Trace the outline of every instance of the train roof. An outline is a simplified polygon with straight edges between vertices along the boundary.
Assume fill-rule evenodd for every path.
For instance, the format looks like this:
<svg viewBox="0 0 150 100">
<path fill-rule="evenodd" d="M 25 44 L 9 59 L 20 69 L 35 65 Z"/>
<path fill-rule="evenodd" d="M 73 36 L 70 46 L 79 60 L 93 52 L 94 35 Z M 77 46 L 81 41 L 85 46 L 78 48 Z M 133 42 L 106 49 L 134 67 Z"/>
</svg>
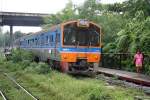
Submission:
<svg viewBox="0 0 150 100">
<path fill-rule="evenodd" d="M 32 34 L 28 34 L 20 38 L 20 40 L 30 36 L 29 37 L 35 35 L 35 34 L 41 34 L 45 32 L 48 32 L 48 31 L 54 31 L 55 29 L 60 28 L 61 26 L 64 26 L 71 23 L 75 23 L 78 22 L 79 20 L 83 20 L 83 19 L 78 19 L 78 20 L 70 20 L 70 21 L 66 21 L 60 24 L 55 25 L 46 30 L 42 30 L 43 31 L 36 32 Z M 99 25 L 91 21 L 88 21 L 90 24 L 92 24 L 98 27 L 101 28 Z M 85 19 L 84 19 L 85 20 Z"/>
<path fill-rule="evenodd" d="M 44 30 L 41 30 L 41 31 L 29 34 L 26 35 L 20 38 L 20 39 L 24 39 L 24 38 L 32 36 L 36 34 L 41 34 L 45 32 L 46 32 L 57 29 L 59 26 L 60 28 L 60 24 L 56 25 L 53 26 L 49 28 L 51 29 Z"/>
<path fill-rule="evenodd" d="M 72 23 L 78 22 L 80 20 L 85 20 L 87 19 L 79 19 L 77 20 L 73 20 L 67 21 L 62 23 L 62 25 L 66 25 Z M 92 21 L 86 20 L 91 24 L 92 24 L 100 28 L 101 28 L 101 26 Z"/>
</svg>

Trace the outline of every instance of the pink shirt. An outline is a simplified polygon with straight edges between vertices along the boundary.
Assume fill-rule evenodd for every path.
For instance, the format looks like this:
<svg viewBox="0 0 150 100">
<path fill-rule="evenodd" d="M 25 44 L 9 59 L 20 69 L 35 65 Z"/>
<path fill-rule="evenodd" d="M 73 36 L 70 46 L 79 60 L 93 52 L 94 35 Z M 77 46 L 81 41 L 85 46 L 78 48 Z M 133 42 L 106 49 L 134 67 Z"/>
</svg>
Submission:
<svg viewBox="0 0 150 100">
<path fill-rule="evenodd" d="M 143 55 L 141 54 L 135 54 L 134 58 L 135 60 L 135 64 L 142 64 L 143 60 Z"/>
</svg>

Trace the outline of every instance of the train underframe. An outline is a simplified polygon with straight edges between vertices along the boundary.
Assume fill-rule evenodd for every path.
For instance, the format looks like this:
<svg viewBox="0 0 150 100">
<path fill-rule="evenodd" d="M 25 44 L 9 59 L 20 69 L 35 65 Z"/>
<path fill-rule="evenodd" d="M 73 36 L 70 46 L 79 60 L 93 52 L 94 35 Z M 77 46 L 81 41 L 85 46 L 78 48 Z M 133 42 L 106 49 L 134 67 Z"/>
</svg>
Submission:
<svg viewBox="0 0 150 100">
<path fill-rule="evenodd" d="M 93 62 L 91 61 L 90 63 L 88 60 L 88 56 L 80 57 L 75 58 L 77 59 L 77 60 L 73 62 L 69 61 L 68 62 L 66 61 L 60 60 L 62 59 L 58 60 L 60 59 L 54 60 L 55 59 L 50 56 L 49 57 L 45 55 L 46 56 L 40 56 L 45 54 L 46 53 L 36 52 L 36 53 L 34 52 L 36 56 L 35 55 L 34 60 L 37 62 L 42 61 L 46 61 L 52 69 L 56 69 L 61 71 L 65 73 L 79 74 L 83 74 L 88 75 L 97 73 L 96 72 L 96 68 L 97 68 L 99 63 L 95 62 L 97 61 Z M 68 56 L 67 56 L 68 58 L 70 57 Z M 94 57 L 93 59 L 95 59 Z M 42 59 L 43 58 L 45 59 Z"/>
<path fill-rule="evenodd" d="M 78 59 L 77 62 L 67 62 L 59 61 L 48 59 L 48 62 L 53 69 L 56 69 L 61 71 L 65 73 L 75 74 L 90 75 L 88 76 L 95 75 L 96 73 L 96 68 L 98 67 L 98 63 L 91 62 L 87 62 L 87 60 L 85 59 Z"/>
</svg>

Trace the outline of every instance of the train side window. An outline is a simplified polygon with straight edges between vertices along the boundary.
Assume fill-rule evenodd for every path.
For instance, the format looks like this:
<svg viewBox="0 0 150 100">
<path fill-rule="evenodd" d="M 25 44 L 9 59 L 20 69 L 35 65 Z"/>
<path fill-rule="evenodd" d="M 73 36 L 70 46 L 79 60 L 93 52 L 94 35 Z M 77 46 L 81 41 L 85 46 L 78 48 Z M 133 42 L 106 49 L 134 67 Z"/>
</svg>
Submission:
<svg viewBox="0 0 150 100">
<path fill-rule="evenodd" d="M 53 42 L 53 35 L 50 35 L 49 38 L 49 42 Z"/>
<path fill-rule="evenodd" d="M 22 46 L 22 41 L 20 41 L 20 45 Z"/>
<path fill-rule="evenodd" d="M 49 37 L 49 44 L 51 41 L 51 34 Z"/>
<path fill-rule="evenodd" d="M 40 45 L 42 46 L 44 43 L 44 34 L 41 34 L 40 37 Z"/>
<path fill-rule="evenodd" d="M 39 47 L 40 44 L 40 38 L 38 38 L 37 43 Z"/>
<path fill-rule="evenodd" d="M 50 43 L 49 42 L 49 39 L 47 35 L 46 37 L 46 44 Z"/>
<path fill-rule="evenodd" d="M 60 34 L 58 33 L 56 33 L 56 42 L 60 42 Z"/>
<path fill-rule="evenodd" d="M 52 34 L 51 38 L 51 42 L 53 42 L 54 41 L 53 36 Z"/>
<path fill-rule="evenodd" d="M 35 38 L 35 45 L 37 45 L 37 38 Z"/>
<path fill-rule="evenodd" d="M 28 41 L 27 39 L 25 43 L 26 47 L 28 46 Z"/>
<path fill-rule="evenodd" d="M 34 45 L 34 39 L 32 39 L 32 45 Z"/>
<path fill-rule="evenodd" d="M 28 40 L 28 47 L 30 44 L 30 40 Z"/>
</svg>

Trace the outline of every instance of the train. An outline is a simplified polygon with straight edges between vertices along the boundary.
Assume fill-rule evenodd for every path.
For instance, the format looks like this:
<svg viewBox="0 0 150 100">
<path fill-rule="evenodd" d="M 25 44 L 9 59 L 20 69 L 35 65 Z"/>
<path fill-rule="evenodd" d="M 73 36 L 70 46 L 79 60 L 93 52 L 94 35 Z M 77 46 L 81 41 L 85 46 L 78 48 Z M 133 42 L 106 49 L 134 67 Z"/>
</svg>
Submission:
<svg viewBox="0 0 150 100">
<path fill-rule="evenodd" d="M 57 25 L 50 27 L 49 29 L 32 34 L 21 37 L 16 43 L 15 41 L 15 45 L 22 49 L 29 50 L 33 52 L 36 56 L 36 60 L 46 61 L 53 67 L 57 69 L 59 69 L 63 72 L 94 72 L 96 67 L 97 67 L 101 59 L 101 32 L 101 27 L 95 23 L 91 21 L 84 19 L 79 19 L 77 20 L 67 21 Z"/>
</svg>

